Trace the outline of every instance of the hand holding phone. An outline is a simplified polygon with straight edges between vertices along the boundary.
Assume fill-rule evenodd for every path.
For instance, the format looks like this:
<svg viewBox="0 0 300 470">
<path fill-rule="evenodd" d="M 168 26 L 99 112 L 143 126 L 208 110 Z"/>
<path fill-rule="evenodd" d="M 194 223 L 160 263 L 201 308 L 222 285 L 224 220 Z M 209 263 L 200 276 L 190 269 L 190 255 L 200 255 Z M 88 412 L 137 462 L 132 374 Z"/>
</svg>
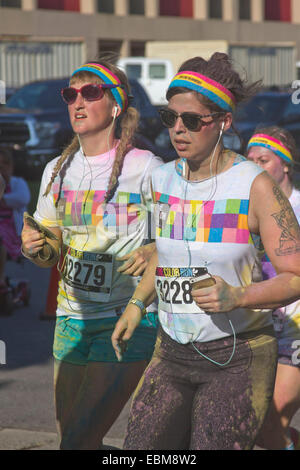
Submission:
<svg viewBox="0 0 300 470">
<path fill-rule="evenodd" d="M 211 276 L 212 275 L 208 273 L 191 279 L 190 278 L 191 289 L 194 290 L 203 288 L 210 287 L 216 284 L 216 283 L 215 279 Z"/>
<path fill-rule="evenodd" d="M 47 238 L 58 241 L 58 237 L 50 230 L 45 226 L 40 223 L 35 219 L 27 212 L 24 212 L 24 219 L 31 228 L 38 231 L 44 235 Z"/>
</svg>

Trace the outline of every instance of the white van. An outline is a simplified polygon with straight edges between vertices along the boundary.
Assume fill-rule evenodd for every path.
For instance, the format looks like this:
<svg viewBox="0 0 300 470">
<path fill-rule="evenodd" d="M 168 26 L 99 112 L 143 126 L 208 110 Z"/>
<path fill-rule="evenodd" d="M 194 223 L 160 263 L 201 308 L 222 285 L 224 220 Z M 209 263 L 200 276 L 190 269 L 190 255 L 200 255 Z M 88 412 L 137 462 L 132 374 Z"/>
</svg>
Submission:
<svg viewBox="0 0 300 470">
<path fill-rule="evenodd" d="M 153 105 L 157 106 L 164 105 L 167 103 L 165 96 L 167 89 L 174 74 L 172 63 L 166 59 L 160 59 L 141 57 L 126 57 L 118 60 L 117 65 L 124 70 L 128 78 L 138 80 L 140 84 L 144 87 Z"/>
</svg>

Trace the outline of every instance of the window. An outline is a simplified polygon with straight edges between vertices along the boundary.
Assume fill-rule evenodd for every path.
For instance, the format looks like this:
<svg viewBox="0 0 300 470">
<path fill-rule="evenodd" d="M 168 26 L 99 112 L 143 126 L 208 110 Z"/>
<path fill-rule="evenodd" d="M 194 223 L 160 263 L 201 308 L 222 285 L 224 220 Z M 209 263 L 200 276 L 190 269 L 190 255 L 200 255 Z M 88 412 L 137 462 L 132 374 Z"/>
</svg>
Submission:
<svg viewBox="0 0 300 470">
<path fill-rule="evenodd" d="M 39 9 L 62 10 L 67 11 L 80 11 L 80 0 L 38 0 L 37 5 Z"/>
<path fill-rule="evenodd" d="M 145 42 L 143 41 L 131 41 L 130 46 L 130 55 L 133 57 L 144 57 L 145 55 Z"/>
<path fill-rule="evenodd" d="M 0 7 L 6 7 L 21 8 L 21 0 L 0 0 Z"/>
<path fill-rule="evenodd" d="M 113 14 L 114 12 L 114 2 L 111 0 L 97 0 L 97 11 L 99 12 Z"/>
<path fill-rule="evenodd" d="M 181 0 L 180 9 L 180 16 L 183 17 L 189 17 L 193 18 L 193 14 L 194 10 L 193 0 Z"/>
<path fill-rule="evenodd" d="M 115 62 L 120 54 L 122 43 L 121 41 L 113 40 L 103 40 L 101 39 L 98 43 L 98 53 L 100 56 L 107 57 L 108 61 Z"/>
<path fill-rule="evenodd" d="M 150 64 L 149 69 L 149 78 L 154 79 L 165 79 L 166 77 L 166 68 L 164 64 Z"/>
<path fill-rule="evenodd" d="M 291 20 L 291 0 L 265 0 L 265 20 L 290 22 Z"/>
<path fill-rule="evenodd" d="M 126 67 L 126 74 L 129 79 L 137 79 L 141 78 L 142 74 L 142 66 L 139 64 L 127 64 Z"/>
<path fill-rule="evenodd" d="M 130 14 L 143 15 L 145 14 L 144 5 L 144 0 L 130 0 L 129 3 L 129 12 Z"/>
<path fill-rule="evenodd" d="M 160 0 L 160 15 L 163 16 L 179 16 L 180 14 L 180 0 Z"/>
<path fill-rule="evenodd" d="M 38 0 L 37 7 L 40 9 L 61 10 L 64 10 L 64 1 L 62 0 Z"/>
<path fill-rule="evenodd" d="M 209 17 L 213 19 L 222 19 L 222 0 L 209 0 Z"/>
<path fill-rule="evenodd" d="M 160 0 L 160 15 L 163 16 L 172 16 L 189 17 L 193 17 L 193 0 Z"/>
<path fill-rule="evenodd" d="M 244 20 L 250 20 L 251 18 L 251 1 L 249 0 L 239 0 L 239 19 Z"/>
<path fill-rule="evenodd" d="M 64 0 L 64 10 L 67 11 L 75 11 L 80 12 L 80 0 Z"/>
</svg>

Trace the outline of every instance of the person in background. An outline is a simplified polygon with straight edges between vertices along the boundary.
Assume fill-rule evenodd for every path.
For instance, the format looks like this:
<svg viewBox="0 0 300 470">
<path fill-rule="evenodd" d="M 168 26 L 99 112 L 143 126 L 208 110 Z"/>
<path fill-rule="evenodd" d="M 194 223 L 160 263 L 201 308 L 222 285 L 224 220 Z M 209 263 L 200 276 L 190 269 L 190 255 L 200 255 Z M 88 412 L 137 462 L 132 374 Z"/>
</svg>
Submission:
<svg viewBox="0 0 300 470">
<path fill-rule="evenodd" d="M 0 285 L 1 293 L 7 289 L 5 277 L 5 265 L 8 258 L 17 262 L 21 255 L 21 234 L 23 223 L 23 215 L 26 210 L 31 198 L 29 187 L 25 180 L 21 177 L 14 176 L 14 169 L 13 154 L 9 148 L 0 147 L 0 172 L 5 184 L 5 188 L 3 196 L 0 200 L 0 237 L 2 241 L 0 252 Z"/>
<path fill-rule="evenodd" d="M 169 128 L 170 138 L 179 158 L 156 169 L 151 177 L 155 203 L 156 245 L 157 251 L 151 258 L 134 295 L 146 307 L 157 293 L 159 302 L 158 312 L 160 325 L 154 354 L 134 394 L 124 445 L 125 450 L 244 450 L 253 448 L 272 399 L 277 363 L 277 344 L 272 323 L 272 310 L 281 305 L 286 305 L 300 297 L 300 229 L 289 202 L 269 175 L 251 161 L 222 146 L 222 133 L 230 128 L 235 107 L 256 92 L 258 84 L 250 85 L 236 72 L 227 54 L 216 53 L 208 60 L 196 56 L 182 64 L 167 90 L 168 107 L 161 111 L 162 122 Z M 117 355 L 119 346 L 128 340 L 143 316 L 143 308 L 130 302 L 117 324 L 111 339 Z M 256 268 L 261 256 L 260 241 L 277 270 L 277 277 L 263 281 Z M 283 236 L 290 242 L 288 253 L 280 246 Z"/>
<path fill-rule="evenodd" d="M 104 437 L 129 399 L 152 354 L 157 331 L 153 318 L 148 316 L 138 330 L 127 350 L 123 352 L 123 363 L 116 359 L 110 339 L 115 324 L 131 296 L 137 283 L 134 277 L 141 275 L 154 248 L 154 243 L 145 245 L 148 235 L 148 218 L 152 201 L 150 179 L 153 169 L 163 164 L 162 160 L 148 151 L 137 149 L 131 145 L 139 120 L 138 111 L 129 105 L 130 91 L 126 75 L 119 68 L 104 60 L 98 62 L 89 62 L 76 69 L 71 77 L 69 86 L 62 90 L 62 97 L 68 106 L 70 121 L 76 136 L 60 157 L 56 158 L 46 166 L 42 179 L 39 198 L 34 218 L 48 228 L 58 239 L 54 240 L 30 228 L 25 220 L 22 235 L 23 253 L 40 267 L 51 267 L 57 264 L 61 255 L 58 267 L 61 274 L 58 297 L 57 319 L 53 352 L 55 360 L 54 378 L 55 388 L 56 417 L 61 438 L 60 449 L 78 449 L 95 450 L 101 448 Z M 117 120 L 120 120 L 121 134 L 119 140 L 115 133 Z"/>
<path fill-rule="evenodd" d="M 277 309 L 273 311 L 273 320 L 278 342 L 278 361 L 273 401 L 258 440 L 258 444 L 267 449 L 281 449 L 300 450 L 299 432 L 289 424 L 300 407 L 300 356 L 299 352 L 300 342 L 300 300 L 293 303 Z M 260 129 L 253 135 L 248 144 L 248 158 L 270 174 L 289 201 L 299 222 L 300 222 L 300 191 L 294 187 L 294 166 L 299 154 L 293 137 L 287 130 L 274 126 Z M 276 272 L 266 254 L 262 260 L 263 278 L 268 279 L 276 276 Z M 289 245 L 283 237 L 282 242 L 284 249 L 288 253 Z"/>
</svg>

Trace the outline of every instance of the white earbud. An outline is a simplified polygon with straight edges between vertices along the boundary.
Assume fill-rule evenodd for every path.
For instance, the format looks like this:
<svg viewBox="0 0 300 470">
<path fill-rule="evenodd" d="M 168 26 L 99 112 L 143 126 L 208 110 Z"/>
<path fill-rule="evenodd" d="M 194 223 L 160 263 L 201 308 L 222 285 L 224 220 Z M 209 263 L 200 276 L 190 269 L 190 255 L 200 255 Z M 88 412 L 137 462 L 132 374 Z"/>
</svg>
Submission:
<svg viewBox="0 0 300 470">
<path fill-rule="evenodd" d="M 117 116 L 118 108 L 116 105 L 114 108 L 114 113 L 113 118 L 114 120 Z"/>
<path fill-rule="evenodd" d="M 220 139 L 224 130 L 225 124 L 224 120 L 223 122 L 220 130 L 219 137 Z"/>
</svg>

